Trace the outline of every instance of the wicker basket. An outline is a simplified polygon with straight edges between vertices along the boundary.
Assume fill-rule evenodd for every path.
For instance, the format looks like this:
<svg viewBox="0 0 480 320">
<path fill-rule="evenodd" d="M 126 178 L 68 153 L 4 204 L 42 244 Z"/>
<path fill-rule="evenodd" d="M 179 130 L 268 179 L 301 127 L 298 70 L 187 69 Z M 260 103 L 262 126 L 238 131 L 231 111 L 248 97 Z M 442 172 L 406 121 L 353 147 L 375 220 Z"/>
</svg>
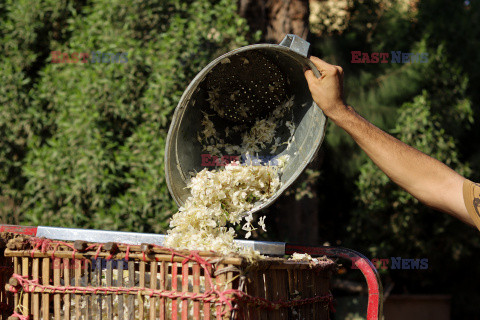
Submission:
<svg viewBox="0 0 480 320">
<path fill-rule="evenodd" d="M 320 260 L 316 263 L 294 261 L 278 258 L 269 258 L 251 263 L 239 256 L 220 256 L 210 252 L 178 251 L 152 245 L 132 245 L 88 243 L 83 241 L 67 242 L 25 237 L 10 240 L 4 255 L 13 259 L 13 274 L 6 286 L 7 290 L 14 293 L 13 302 L 15 308 L 12 319 L 80 319 L 323 319 L 329 319 L 329 308 L 332 298 L 329 292 L 329 278 L 336 265 L 330 260 Z"/>
</svg>

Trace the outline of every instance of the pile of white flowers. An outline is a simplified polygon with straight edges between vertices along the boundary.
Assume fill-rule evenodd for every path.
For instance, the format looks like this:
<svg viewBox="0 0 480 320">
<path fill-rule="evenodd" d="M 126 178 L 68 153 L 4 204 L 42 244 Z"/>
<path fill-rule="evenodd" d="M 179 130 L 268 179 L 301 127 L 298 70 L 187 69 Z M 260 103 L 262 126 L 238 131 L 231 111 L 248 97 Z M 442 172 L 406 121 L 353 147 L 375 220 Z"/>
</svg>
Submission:
<svg viewBox="0 0 480 320">
<path fill-rule="evenodd" d="M 255 229 L 253 225 L 253 214 L 244 214 L 252 209 L 258 203 L 266 200 L 273 195 L 280 185 L 280 180 L 278 174 L 279 167 L 267 166 L 240 165 L 239 161 L 227 165 L 224 169 L 209 171 L 205 169 L 200 172 L 192 179 L 188 185 L 191 195 L 186 202 L 172 218 L 165 243 L 166 247 L 205 251 L 211 250 L 222 254 L 239 253 L 249 256 L 255 253 L 251 250 L 238 247 L 234 242 L 235 230 L 231 227 L 227 227 L 227 223 L 234 225 L 240 224 L 244 220 L 243 228 L 247 233 L 247 239 Z M 260 217 L 259 225 L 265 232 L 265 217 Z"/>
<path fill-rule="evenodd" d="M 301 254 L 302 253 L 293 253 L 289 260 L 300 261 L 314 262 L 316 263 L 320 261 L 316 258 L 311 257 L 309 254 L 305 253 Z"/>
</svg>

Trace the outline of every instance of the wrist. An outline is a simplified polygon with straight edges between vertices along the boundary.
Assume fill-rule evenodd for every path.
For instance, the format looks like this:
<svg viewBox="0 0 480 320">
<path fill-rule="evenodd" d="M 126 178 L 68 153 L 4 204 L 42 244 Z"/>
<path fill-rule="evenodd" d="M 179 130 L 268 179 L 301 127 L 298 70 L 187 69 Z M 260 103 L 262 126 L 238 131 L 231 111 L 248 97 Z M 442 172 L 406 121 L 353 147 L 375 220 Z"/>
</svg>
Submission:
<svg viewBox="0 0 480 320">
<path fill-rule="evenodd" d="M 327 114 L 328 118 L 334 122 L 338 126 L 342 127 L 355 112 L 353 108 L 352 107 L 342 103 L 342 104 L 338 105 L 333 108 L 331 108 L 331 111 Z"/>
</svg>

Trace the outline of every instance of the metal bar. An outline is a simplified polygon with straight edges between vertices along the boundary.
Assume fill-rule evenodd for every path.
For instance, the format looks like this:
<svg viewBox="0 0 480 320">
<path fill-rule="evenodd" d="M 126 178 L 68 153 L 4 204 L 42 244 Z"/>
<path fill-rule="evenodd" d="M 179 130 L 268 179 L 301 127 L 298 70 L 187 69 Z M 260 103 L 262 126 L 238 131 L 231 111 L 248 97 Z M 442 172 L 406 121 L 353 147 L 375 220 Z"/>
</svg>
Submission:
<svg viewBox="0 0 480 320">
<path fill-rule="evenodd" d="M 156 234 L 129 232 L 111 231 L 89 229 L 65 228 L 55 227 L 39 226 L 37 229 L 36 236 L 59 240 L 71 241 L 88 239 L 89 242 L 97 242 L 102 243 L 111 242 L 115 242 L 127 244 L 139 245 L 143 243 L 147 243 L 159 245 L 163 245 L 166 236 L 162 234 Z M 235 240 L 235 243 L 243 247 L 249 247 L 265 255 L 275 255 L 282 256 L 285 252 L 285 243 L 281 242 L 251 241 L 253 240 Z"/>
<path fill-rule="evenodd" d="M 139 245 L 143 243 L 147 243 L 159 245 L 163 245 L 166 236 L 162 234 L 139 233 L 133 232 L 112 231 L 104 230 L 86 229 L 72 228 L 52 227 L 44 226 L 32 227 L 9 225 L 4 225 L 0 224 L 0 232 L 9 232 L 23 234 L 52 239 L 68 241 L 83 240 L 87 239 L 91 242 L 107 243 L 108 242 L 115 242 L 127 244 Z M 283 256 L 285 252 L 285 242 L 279 242 L 256 241 L 250 240 L 235 240 L 235 243 L 243 247 L 251 248 L 265 255 L 276 256 Z"/>
<path fill-rule="evenodd" d="M 0 224 L 0 232 L 8 232 L 22 234 L 34 236 L 37 234 L 37 227 L 27 226 L 12 225 L 8 225 Z"/>
</svg>

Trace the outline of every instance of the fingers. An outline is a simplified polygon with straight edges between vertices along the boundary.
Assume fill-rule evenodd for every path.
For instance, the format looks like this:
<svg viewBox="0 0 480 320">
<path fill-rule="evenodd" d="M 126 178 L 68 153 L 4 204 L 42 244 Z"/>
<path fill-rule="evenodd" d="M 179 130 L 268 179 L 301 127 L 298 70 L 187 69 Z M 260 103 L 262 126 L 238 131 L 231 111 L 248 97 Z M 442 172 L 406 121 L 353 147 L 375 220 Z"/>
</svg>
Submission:
<svg viewBox="0 0 480 320">
<path fill-rule="evenodd" d="M 317 57 L 311 55 L 310 59 L 321 73 L 323 74 L 321 75 L 333 75 L 337 74 L 341 76 L 343 76 L 343 71 L 342 67 L 338 66 L 332 65 L 324 61 Z"/>
<path fill-rule="evenodd" d="M 322 73 L 330 72 L 335 70 L 335 66 L 328 63 L 314 56 L 311 56 L 310 59 L 321 73 L 324 74 Z"/>
<path fill-rule="evenodd" d="M 304 73 L 306 79 L 309 86 L 310 87 L 312 87 L 313 83 L 317 80 L 317 78 L 314 74 L 312 70 L 306 70 Z"/>
<path fill-rule="evenodd" d="M 318 81 L 323 79 L 326 77 L 337 77 L 343 84 L 343 68 L 339 66 L 332 65 L 316 57 L 312 56 L 311 55 L 310 59 L 320 72 L 322 77 L 318 78 L 316 77 L 312 70 L 306 70 L 304 73 L 305 77 L 310 88 Z"/>
<path fill-rule="evenodd" d="M 341 84 L 342 82 L 343 84 L 343 74 L 344 76 L 343 68 L 339 66 L 336 66 L 336 67 Z"/>
</svg>

